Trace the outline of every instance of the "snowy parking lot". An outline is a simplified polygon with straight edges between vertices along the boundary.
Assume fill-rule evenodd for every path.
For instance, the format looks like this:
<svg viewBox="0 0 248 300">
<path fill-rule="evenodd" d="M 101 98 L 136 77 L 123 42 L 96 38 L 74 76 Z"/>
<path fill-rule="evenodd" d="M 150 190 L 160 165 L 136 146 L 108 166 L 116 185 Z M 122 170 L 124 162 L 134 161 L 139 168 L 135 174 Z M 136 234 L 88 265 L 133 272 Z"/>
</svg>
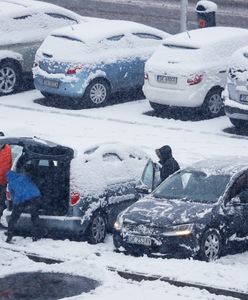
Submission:
<svg viewBox="0 0 248 300">
<path fill-rule="evenodd" d="M 215 119 L 194 121 L 184 121 L 157 117 L 147 114 L 151 109 L 147 100 L 141 100 L 95 109 L 66 109 L 41 105 L 42 97 L 39 92 L 33 90 L 0 98 L 0 108 L 1 130 L 9 136 L 36 136 L 63 144 L 86 147 L 101 142 L 120 141 L 125 143 L 147 148 L 152 150 L 165 144 L 171 145 L 175 157 L 182 167 L 202 159 L 226 155 L 247 155 L 248 146 L 247 137 L 243 137 L 233 134 L 227 133 L 226 129 L 232 127 L 227 117 L 223 116 Z M 115 272 L 109 271 L 108 267 L 153 275 L 163 276 L 168 278 L 246 293 L 248 292 L 247 272 L 248 262 L 248 252 L 231 255 L 221 258 L 215 262 L 207 263 L 198 261 L 141 257 L 137 258 L 114 252 L 111 235 L 108 235 L 105 243 L 96 245 L 90 245 L 85 242 L 80 242 L 45 239 L 32 243 L 30 238 L 15 237 L 11 245 L 5 244 L 5 236 L 1 230 L 0 237 L 1 254 L 0 259 L 0 277 L 17 272 L 38 271 L 62 272 L 85 276 L 98 280 L 102 285 L 88 294 L 77 296 L 72 299 L 149 299 L 153 297 L 157 299 L 234 299 L 230 297 L 213 295 L 206 291 L 190 287 L 176 287 L 167 283 L 159 281 L 150 282 L 148 281 L 136 282 L 119 277 Z M 32 261 L 26 256 L 25 252 L 34 253 L 38 255 L 63 261 L 62 263 L 49 265 Z"/>
</svg>

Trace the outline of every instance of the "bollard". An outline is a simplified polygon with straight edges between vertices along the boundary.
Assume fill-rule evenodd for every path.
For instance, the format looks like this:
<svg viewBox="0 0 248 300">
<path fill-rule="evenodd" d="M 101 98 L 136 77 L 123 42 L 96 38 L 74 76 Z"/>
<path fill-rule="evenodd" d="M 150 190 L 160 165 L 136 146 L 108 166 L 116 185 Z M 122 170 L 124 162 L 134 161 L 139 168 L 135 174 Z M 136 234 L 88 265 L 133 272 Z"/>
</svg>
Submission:
<svg viewBox="0 0 248 300">
<path fill-rule="evenodd" d="M 196 8 L 198 22 L 198 26 L 199 28 L 212 27 L 216 26 L 216 16 L 217 6 L 214 2 L 205 0 L 202 0 L 197 3 Z"/>
</svg>

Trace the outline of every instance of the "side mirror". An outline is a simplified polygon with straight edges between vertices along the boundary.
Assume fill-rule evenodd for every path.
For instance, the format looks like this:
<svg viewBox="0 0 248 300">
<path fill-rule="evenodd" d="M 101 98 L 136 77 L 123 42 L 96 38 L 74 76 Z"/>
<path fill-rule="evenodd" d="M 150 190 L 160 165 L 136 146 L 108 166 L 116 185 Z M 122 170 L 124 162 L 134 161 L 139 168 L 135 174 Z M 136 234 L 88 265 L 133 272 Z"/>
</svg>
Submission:
<svg viewBox="0 0 248 300">
<path fill-rule="evenodd" d="M 146 185 L 142 185 L 140 184 L 136 186 L 135 189 L 137 193 L 142 194 L 148 194 L 152 192 L 152 190 L 148 187 Z"/>
<path fill-rule="evenodd" d="M 244 204 L 248 204 L 248 190 L 243 190 L 245 191 L 240 192 L 238 197 L 239 197 L 241 203 Z"/>
<path fill-rule="evenodd" d="M 228 206 L 239 206 L 241 204 L 241 200 L 240 200 L 239 196 L 234 196 L 236 197 L 232 198 L 228 204 Z"/>
</svg>

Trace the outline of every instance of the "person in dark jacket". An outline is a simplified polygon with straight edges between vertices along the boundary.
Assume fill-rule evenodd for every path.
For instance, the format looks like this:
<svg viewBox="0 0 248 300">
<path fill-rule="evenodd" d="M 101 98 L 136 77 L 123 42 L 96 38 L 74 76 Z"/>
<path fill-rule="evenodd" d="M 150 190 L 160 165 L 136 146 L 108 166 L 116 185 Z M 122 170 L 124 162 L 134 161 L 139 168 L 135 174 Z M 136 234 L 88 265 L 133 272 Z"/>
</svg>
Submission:
<svg viewBox="0 0 248 300">
<path fill-rule="evenodd" d="M 166 145 L 157 150 L 156 148 L 156 153 L 160 160 L 159 163 L 161 164 L 160 173 L 161 181 L 163 181 L 172 174 L 176 172 L 176 171 L 180 169 L 178 162 L 173 158 L 172 153 L 171 147 L 167 145 Z"/>
<path fill-rule="evenodd" d="M 14 231 L 14 228 L 17 222 L 21 215 L 27 207 L 30 207 L 31 221 L 33 226 L 32 235 L 33 241 L 37 240 L 39 236 L 39 201 L 41 194 L 37 186 L 33 183 L 29 177 L 24 174 L 18 173 L 10 170 L 7 174 L 8 187 L 13 203 L 13 208 L 8 225 L 7 238 L 6 242 L 10 242 L 12 239 Z"/>
<path fill-rule="evenodd" d="M 6 187 L 7 181 L 6 176 L 7 172 L 11 169 L 12 163 L 12 158 L 11 147 L 8 145 L 4 144 L 0 144 L 0 221 L 4 210 L 6 207 L 5 203 L 6 199 Z M 0 132 L 0 137 L 4 136 L 4 132 Z"/>
</svg>

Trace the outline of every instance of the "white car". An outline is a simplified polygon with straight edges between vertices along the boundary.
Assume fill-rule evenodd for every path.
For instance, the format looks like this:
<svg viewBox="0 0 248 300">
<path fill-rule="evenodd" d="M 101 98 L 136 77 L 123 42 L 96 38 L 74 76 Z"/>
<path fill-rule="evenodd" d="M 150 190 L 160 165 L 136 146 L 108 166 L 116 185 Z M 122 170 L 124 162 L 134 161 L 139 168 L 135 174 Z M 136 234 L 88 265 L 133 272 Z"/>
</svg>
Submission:
<svg viewBox="0 0 248 300">
<path fill-rule="evenodd" d="M 23 81 L 23 77 L 27 75 L 31 77 L 31 72 L 34 60 L 35 54 L 44 39 L 53 30 L 68 25 L 78 24 L 82 22 L 86 23 L 90 18 L 84 18 L 73 12 L 58 6 L 52 4 L 39 1 L 27 0 L 0 0 L 0 86 L 0 95 L 6 95 L 18 90 Z"/>
<path fill-rule="evenodd" d="M 164 109 L 168 106 L 183 107 L 201 107 L 205 115 L 212 117 L 218 116 L 222 112 L 223 102 L 221 98 L 221 94 L 226 84 L 226 76 L 228 64 L 231 56 L 234 51 L 248 43 L 248 30 L 239 28 L 219 27 L 209 27 L 211 28 L 198 29 L 182 33 L 169 37 L 155 52 L 145 65 L 145 83 L 143 89 L 145 95 L 154 110 L 160 111 Z"/>
<path fill-rule="evenodd" d="M 226 88 L 224 94 L 225 113 L 229 118 L 232 124 L 238 127 L 243 127 L 248 125 L 248 45 L 238 50 L 232 55 L 232 59 L 230 64 Z"/>
</svg>

